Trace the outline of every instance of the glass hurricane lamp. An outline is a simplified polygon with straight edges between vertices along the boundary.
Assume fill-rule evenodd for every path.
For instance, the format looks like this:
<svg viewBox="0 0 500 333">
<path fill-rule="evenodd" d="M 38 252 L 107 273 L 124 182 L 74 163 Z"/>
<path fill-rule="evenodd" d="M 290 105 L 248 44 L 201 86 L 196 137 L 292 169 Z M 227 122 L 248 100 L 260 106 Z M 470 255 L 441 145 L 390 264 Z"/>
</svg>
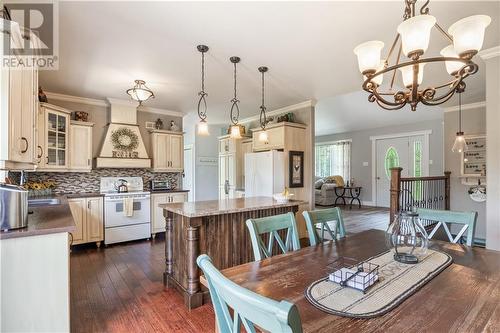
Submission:
<svg viewBox="0 0 500 333">
<path fill-rule="evenodd" d="M 428 235 L 421 221 L 417 212 L 413 211 L 402 211 L 394 217 L 393 221 L 389 226 L 386 233 L 386 241 L 387 245 L 394 253 L 394 259 L 399 262 L 407 264 L 416 264 L 422 256 L 426 254 L 428 246 Z"/>
</svg>

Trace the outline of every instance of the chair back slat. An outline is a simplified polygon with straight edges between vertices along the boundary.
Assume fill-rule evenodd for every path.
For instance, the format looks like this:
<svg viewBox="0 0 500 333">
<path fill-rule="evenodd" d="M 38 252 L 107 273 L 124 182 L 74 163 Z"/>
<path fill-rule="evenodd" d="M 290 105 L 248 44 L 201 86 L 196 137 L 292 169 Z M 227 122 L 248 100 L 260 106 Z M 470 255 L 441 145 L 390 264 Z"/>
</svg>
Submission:
<svg viewBox="0 0 500 333">
<path fill-rule="evenodd" d="M 464 212 L 444 210 L 440 210 L 419 208 L 418 213 L 420 218 L 426 220 L 438 222 L 429 234 L 429 238 L 432 238 L 438 230 L 440 228 L 444 229 L 449 241 L 456 244 L 462 237 L 467 230 L 466 243 L 468 246 L 472 246 L 475 233 L 475 227 L 477 219 L 477 212 Z M 454 238 L 447 224 L 447 223 L 462 225 L 462 227 L 456 236 Z"/>
<path fill-rule="evenodd" d="M 305 219 L 311 247 L 325 241 L 325 232 L 333 239 L 345 237 L 345 227 L 341 212 L 341 210 L 337 207 L 332 208 L 312 211 L 303 211 L 302 213 Z M 334 231 L 330 226 L 331 221 L 335 223 Z M 320 233 L 318 233 L 318 226 L 320 229 Z"/>
<path fill-rule="evenodd" d="M 248 219 L 246 222 L 251 238 L 255 261 L 272 256 L 273 249 L 277 243 L 277 248 L 283 253 L 293 250 L 294 251 L 300 249 L 300 245 L 295 218 L 293 213 L 284 214 L 254 219 Z M 285 242 L 281 237 L 278 231 L 286 231 Z M 268 235 L 269 238 L 266 246 L 261 235 Z"/>
<path fill-rule="evenodd" d="M 219 333 L 239 333 L 242 325 L 248 333 L 256 333 L 256 327 L 262 330 L 279 333 L 301 333 L 302 330 L 300 317 L 296 306 L 292 303 L 285 301 L 278 302 L 267 298 L 244 288 L 238 285 L 227 278 L 214 267 L 210 258 L 206 255 L 200 255 L 197 259 L 197 263 L 203 272 L 208 283 L 210 293 L 216 316 L 216 324 Z M 233 318 L 230 314 L 229 308 L 233 309 Z"/>
</svg>

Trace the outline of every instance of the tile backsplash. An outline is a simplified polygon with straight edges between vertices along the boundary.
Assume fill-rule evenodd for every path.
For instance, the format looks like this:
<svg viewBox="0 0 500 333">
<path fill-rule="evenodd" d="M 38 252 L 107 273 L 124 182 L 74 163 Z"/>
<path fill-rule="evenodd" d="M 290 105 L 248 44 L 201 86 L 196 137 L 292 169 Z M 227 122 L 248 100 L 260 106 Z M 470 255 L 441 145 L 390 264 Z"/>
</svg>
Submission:
<svg viewBox="0 0 500 333">
<path fill-rule="evenodd" d="M 100 188 L 100 177 L 142 177 L 145 190 L 150 190 L 150 180 L 170 180 L 174 188 L 180 188 L 182 185 L 182 173 L 164 173 L 152 172 L 146 169 L 95 169 L 90 172 L 27 172 L 27 182 L 33 182 L 52 181 L 56 184 L 53 192 L 58 194 L 67 193 L 78 193 L 99 192 Z M 20 173 L 16 172 L 10 172 L 9 176 L 19 183 Z"/>
</svg>

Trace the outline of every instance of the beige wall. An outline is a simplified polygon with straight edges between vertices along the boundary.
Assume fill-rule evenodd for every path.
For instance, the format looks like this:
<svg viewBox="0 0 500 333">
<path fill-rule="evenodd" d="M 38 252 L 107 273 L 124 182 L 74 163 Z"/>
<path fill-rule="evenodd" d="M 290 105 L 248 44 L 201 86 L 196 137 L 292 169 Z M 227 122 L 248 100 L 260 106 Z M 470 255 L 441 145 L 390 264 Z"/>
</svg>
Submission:
<svg viewBox="0 0 500 333">
<path fill-rule="evenodd" d="M 104 139 L 106 126 L 109 121 L 110 108 L 108 107 L 92 105 L 74 102 L 62 101 L 54 99 L 50 99 L 49 103 L 63 107 L 73 111 L 84 111 L 89 113 L 89 117 L 88 121 L 95 123 L 93 130 L 93 156 L 96 157 L 99 153 L 102 142 Z M 182 129 L 182 118 L 140 111 L 138 111 L 137 120 L 144 143 L 149 156 L 151 158 L 150 136 L 148 131 L 145 127 L 145 122 L 150 121 L 155 122 L 158 118 L 162 119 L 164 125 L 164 129 L 170 129 L 170 120 L 174 120 L 177 125 Z"/>
<path fill-rule="evenodd" d="M 452 152 L 451 150 L 458 130 L 458 111 L 453 112 L 445 112 L 444 117 L 444 144 L 445 170 L 451 171 L 450 206 L 450 210 L 465 211 L 474 211 L 478 212 L 478 218 L 476 226 L 476 233 L 475 237 L 484 240 L 486 236 L 486 202 L 479 203 L 472 200 L 467 192 L 471 185 L 463 185 L 459 177 L 461 172 L 461 154 Z M 486 131 L 486 111 L 484 107 L 483 108 L 462 110 L 462 129 L 466 135 L 484 135 Z M 489 171 L 489 165 L 487 170 Z"/>
</svg>

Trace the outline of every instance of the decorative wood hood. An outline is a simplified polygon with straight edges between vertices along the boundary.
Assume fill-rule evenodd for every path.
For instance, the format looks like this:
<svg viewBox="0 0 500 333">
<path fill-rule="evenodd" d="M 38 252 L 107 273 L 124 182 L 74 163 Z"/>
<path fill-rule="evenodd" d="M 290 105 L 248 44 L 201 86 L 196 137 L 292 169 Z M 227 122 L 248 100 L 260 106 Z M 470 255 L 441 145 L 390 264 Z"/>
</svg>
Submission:
<svg viewBox="0 0 500 333">
<path fill-rule="evenodd" d="M 110 108 L 110 120 L 107 126 L 105 139 L 103 141 L 99 155 L 95 160 L 95 164 L 96 168 L 151 168 L 151 160 L 148 156 L 137 122 L 137 107 L 136 103 L 117 99 L 107 98 Z"/>
</svg>

